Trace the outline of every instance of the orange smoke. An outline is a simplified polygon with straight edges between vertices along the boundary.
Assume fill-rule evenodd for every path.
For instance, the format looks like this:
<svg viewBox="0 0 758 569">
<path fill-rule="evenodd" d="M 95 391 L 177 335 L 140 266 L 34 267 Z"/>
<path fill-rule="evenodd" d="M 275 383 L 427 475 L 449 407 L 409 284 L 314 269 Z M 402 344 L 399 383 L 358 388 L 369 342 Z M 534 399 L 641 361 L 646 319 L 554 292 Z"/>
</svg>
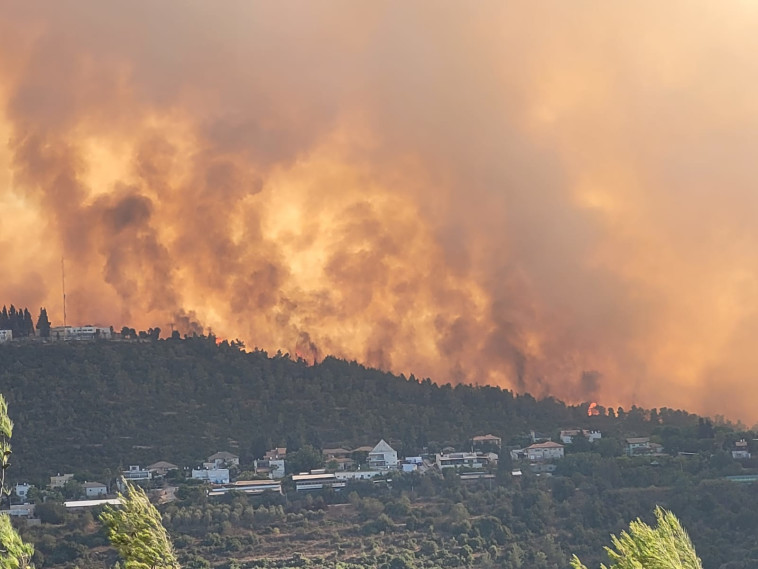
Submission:
<svg viewBox="0 0 758 569">
<path fill-rule="evenodd" d="M 126 7 L 84 0 L 72 7 L 59 2 L 14 3 L 0 13 L 0 240 L 7 269 L 0 283 L 0 298 L 17 305 L 46 306 L 55 324 L 61 321 L 59 259 L 65 255 L 69 322 L 208 332 L 317 361 L 330 354 L 439 381 L 491 383 L 574 400 L 596 399 L 611 404 L 681 407 L 754 419 L 752 370 L 757 366 L 752 334 L 758 323 L 758 235 L 751 149 L 758 139 L 753 76 L 756 11 L 746 4 L 698 6 L 673 2 L 664 7 L 488 4 L 434 4 L 330 2 L 298 5 L 297 10 L 257 3 L 132 2 Z"/>
</svg>

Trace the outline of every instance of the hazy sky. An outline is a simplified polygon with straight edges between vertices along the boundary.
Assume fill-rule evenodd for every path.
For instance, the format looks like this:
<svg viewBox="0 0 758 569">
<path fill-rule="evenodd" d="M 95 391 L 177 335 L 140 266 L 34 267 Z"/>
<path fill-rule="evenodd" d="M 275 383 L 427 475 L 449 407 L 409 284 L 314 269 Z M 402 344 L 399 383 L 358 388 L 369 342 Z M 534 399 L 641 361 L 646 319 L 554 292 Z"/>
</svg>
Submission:
<svg viewBox="0 0 758 569">
<path fill-rule="evenodd" d="M 54 324 L 62 323 L 60 259 L 65 256 L 69 323 L 207 330 L 273 351 L 280 349 L 311 358 L 332 354 L 442 382 L 489 382 L 573 401 L 596 399 L 606 405 L 668 406 L 756 421 L 753 399 L 758 395 L 758 188 L 755 176 L 758 136 L 758 11 L 748 2 L 475 2 L 369 2 L 137 1 L 115 4 L 93 0 L 34 2 L 7 1 L 0 10 L 0 244 L 5 268 L 0 284 L 0 302 L 47 307 Z"/>
</svg>

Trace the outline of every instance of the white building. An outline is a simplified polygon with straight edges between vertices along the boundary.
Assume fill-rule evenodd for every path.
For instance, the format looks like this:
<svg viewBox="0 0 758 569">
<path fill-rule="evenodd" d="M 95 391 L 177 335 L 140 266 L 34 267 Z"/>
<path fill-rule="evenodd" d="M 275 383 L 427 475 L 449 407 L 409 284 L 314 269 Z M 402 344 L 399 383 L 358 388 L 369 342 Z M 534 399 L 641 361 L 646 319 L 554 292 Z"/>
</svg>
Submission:
<svg viewBox="0 0 758 569">
<path fill-rule="evenodd" d="M 751 454 L 748 447 L 748 443 L 744 440 L 737 441 L 734 448 L 731 452 L 733 459 L 738 460 L 746 460 L 751 458 Z"/>
<path fill-rule="evenodd" d="M 13 339 L 13 335 L 12 330 L 2 329 L 4 330 L 0 330 L 0 343 L 4 343 L 12 340 Z"/>
<path fill-rule="evenodd" d="M 152 479 L 152 474 L 149 470 L 141 468 L 139 465 L 130 465 L 128 471 L 122 471 L 122 475 L 125 480 L 129 481 L 133 481 L 148 480 Z"/>
<path fill-rule="evenodd" d="M 570 444 L 574 443 L 576 437 L 582 436 L 588 440 L 588 442 L 593 443 L 602 438 L 602 432 L 595 430 L 588 430 L 570 429 L 560 431 L 560 439 L 563 444 Z"/>
<path fill-rule="evenodd" d="M 435 455 L 435 462 L 439 470 L 447 468 L 483 468 L 491 463 L 496 464 L 498 459 L 498 455 L 494 453 L 468 452 L 453 452 L 451 453 L 441 453 Z"/>
<path fill-rule="evenodd" d="M 204 469 L 193 469 L 191 475 L 192 479 L 207 481 L 213 484 L 228 484 L 230 481 L 229 469 L 224 468 Z"/>
<path fill-rule="evenodd" d="M 282 494 L 281 483 L 268 480 L 251 480 L 247 481 L 239 481 L 223 484 L 214 484 L 207 494 L 210 496 L 219 496 L 233 491 L 243 493 L 250 495 L 259 495 L 268 492 L 274 492 Z"/>
<path fill-rule="evenodd" d="M 51 327 L 50 332 L 50 338 L 53 340 L 89 340 L 104 339 L 108 340 L 113 338 L 112 328 L 106 327 L 101 327 L 88 325 L 79 327 L 67 326 L 63 326 Z"/>
<path fill-rule="evenodd" d="M 285 466 L 286 448 L 282 447 L 277 448 L 267 451 L 263 459 L 258 459 L 254 461 L 254 469 L 256 474 L 265 475 L 272 479 L 282 479 L 285 475 Z"/>
<path fill-rule="evenodd" d="M 360 471 L 339 471 L 335 473 L 336 479 L 342 481 L 369 480 L 377 476 L 381 476 L 383 472 L 375 470 L 370 471 L 366 470 Z"/>
<path fill-rule="evenodd" d="M 82 500 L 68 501 L 64 502 L 64 506 L 68 509 L 82 509 L 101 506 L 104 505 L 121 505 L 122 503 L 121 498 L 112 498 L 110 499 L 100 499 Z"/>
<path fill-rule="evenodd" d="M 105 496 L 107 493 L 107 485 L 97 482 L 85 482 L 83 485 L 84 490 L 87 498 L 96 498 L 100 496 Z"/>
<path fill-rule="evenodd" d="M 526 448 L 526 454 L 529 461 L 539 461 L 556 459 L 560 459 L 564 457 L 564 445 L 550 441 L 540 443 L 536 443 Z"/>
<path fill-rule="evenodd" d="M 296 486 L 296 491 L 301 492 L 319 490 L 330 487 L 336 491 L 343 489 L 346 485 L 346 481 L 338 479 L 334 473 L 327 473 L 323 471 L 311 471 L 311 474 L 305 474 L 293 475 L 292 479 Z"/>
<path fill-rule="evenodd" d="M 21 500 L 26 500 L 28 492 L 32 485 L 25 483 L 17 483 L 15 487 L 15 493 Z"/>
<path fill-rule="evenodd" d="M 396 469 L 398 464 L 398 459 L 397 452 L 387 443 L 383 439 L 368 453 L 368 465 L 370 469 L 377 469 L 381 470 Z"/>
<path fill-rule="evenodd" d="M 633 437 L 626 439 L 627 446 L 626 451 L 628 456 L 643 455 L 652 453 L 651 446 L 649 437 Z"/>
</svg>

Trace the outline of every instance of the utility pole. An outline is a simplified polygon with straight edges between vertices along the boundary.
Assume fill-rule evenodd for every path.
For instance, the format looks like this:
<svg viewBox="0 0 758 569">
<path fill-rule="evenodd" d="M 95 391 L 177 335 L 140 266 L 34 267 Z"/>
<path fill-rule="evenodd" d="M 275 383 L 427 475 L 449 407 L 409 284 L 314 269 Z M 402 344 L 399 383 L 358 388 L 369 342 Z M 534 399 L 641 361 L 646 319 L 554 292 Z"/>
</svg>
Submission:
<svg viewBox="0 0 758 569">
<path fill-rule="evenodd" d="M 64 333 L 65 335 L 65 330 L 67 323 L 66 302 L 65 279 L 65 270 L 64 257 L 62 257 L 61 260 L 62 289 L 63 303 L 63 313 Z"/>
</svg>

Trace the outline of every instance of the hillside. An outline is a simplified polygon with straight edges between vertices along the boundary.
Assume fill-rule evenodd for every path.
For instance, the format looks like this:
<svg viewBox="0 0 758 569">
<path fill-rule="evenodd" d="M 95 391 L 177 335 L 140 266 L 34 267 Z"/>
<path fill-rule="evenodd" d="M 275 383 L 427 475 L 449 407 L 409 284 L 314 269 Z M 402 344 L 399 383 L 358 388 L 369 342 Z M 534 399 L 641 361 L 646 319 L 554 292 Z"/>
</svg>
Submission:
<svg viewBox="0 0 758 569">
<path fill-rule="evenodd" d="M 314 367 L 280 354 L 270 357 L 262 351 L 247 353 L 224 342 L 217 346 L 211 337 L 182 340 L 123 342 L 17 343 L 0 346 L 0 391 L 6 394 L 18 427 L 14 439 L 16 454 L 14 476 L 43 477 L 54 471 L 95 471 L 122 465 L 166 460 L 180 464 L 193 464 L 219 449 L 235 451 L 248 464 L 255 455 L 277 444 L 294 450 L 303 444 L 373 445 L 379 438 L 393 439 L 401 452 L 413 453 L 432 443 L 461 445 L 473 435 L 492 431 L 507 439 L 533 430 L 552 431 L 562 426 L 586 424 L 589 419 L 607 428 L 609 417 L 586 417 L 586 407 L 571 407 L 550 399 L 541 401 L 490 386 L 439 386 L 428 380 L 407 379 L 330 357 Z"/>
<path fill-rule="evenodd" d="M 714 429 L 710 421 L 680 410 L 631 408 L 627 410 L 596 408 L 597 415 L 588 416 L 586 404 L 571 406 L 551 398 L 539 400 L 492 386 L 438 385 L 427 379 L 405 378 L 330 357 L 315 366 L 282 354 L 271 356 L 261 351 L 244 352 L 240 346 L 206 337 L 160 340 L 56 342 L 22 341 L 0 345 L 0 391 L 6 395 L 16 423 L 13 478 L 42 482 L 56 472 L 75 472 L 101 479 L 130 464 L 148 464 L 162 459 L 184 466 L 196 465 L 215 451 L 228 450 L 238 454 L 244 467 L 274 446 L 286 446 L 291 452 L 308 443 L 318 448 L 342 446 L 349 448 L 374 444 L 381 438 L 391 441 L 400 456 L 417 455 L 425 449 L 432 452 L 448 445 L 465 450 L 474 434 L 495 433 L 512 449 L 528 444 L 530 431 L 555 439 L 562 428 L 600 429 L 603 433 L 601 452 L 607 456 L 620 455 L 624 437 L 653 435 L 669 454 L 726 451 L 740 437 L 755 438 L 723 424 Z"/>
<path fill-rule="evenodd" d="M 121 466 L 167 460 L 184 466 L 196 464 L 216 450 L 230 450 L 240 455 L 242 469 L 269 447 L 285 445 L 292 451 L 303 445 L 355 447 L 389 439 L 402 456 L 450 445 L 464 449 L 473 435 L 493 432 L 514 448 L 526 444 L 530 430 L 556 437 L 560 428 L 573 427 L 602 430 L 602 442 L 569 444 L 552 477 L 535 477 L 523 463 L 524 477 L 512 477 L 509 456 L 504 452 L 493 479 L 466 483 L 454 473 L 393 474 L 385 484 L 354 483 L 344 493 L 299 494 L 288 480 L 282 496 L 209 498 L 203 488 L 179 475 L 170 482 L 178 485 L 177 500 L 162 507 L 165 523 L 173 534 L 185 568 L 252 569 L 316 564 L 326 567 L 517 567 L 543 569 L 565 567 L 572 552 L 595 564 L 602 561 L 602 548 L 611 532 L 619 532 L 631 518 L 649 516 L 657 503 L 674 509 L 689 529 L 707 567 L 751 568 L 758 554 L 751 541 L 758 511 L 758 485 L 726 482 L 724 475 L 756 472 L 755 460 L 734 461 L 728 451 L 736 440 L 756 436 L 682 411 L 667 409 L 598 410 L 599 415 L 588 415 L 588 405 L 568 406 L 553 399 L 540 400 L 487 386 L 444 385 L 389 374 L 333 358 L 312 366 L 284 355 L 241 351 L 238 346 L 203 337 L 178 340 L 56 342 L 18 341 L 0 346 L 0 392 L 6 394 L 15 423 L 12 481 L 24 479 L 43 484 L 56 472 L 76 472 L 80 480 L 109 480 Z M 35 497 L 42 525 L 23 529 L 37 548 L 37 567 L 110 567 L 115 558 L 91 512 L 64 512 L 52 493 L 48 504 Z M 621 440 L 630 435 L 651 436 L 665 447 L 668 455 L 623 457 Z"/>
</svg>

